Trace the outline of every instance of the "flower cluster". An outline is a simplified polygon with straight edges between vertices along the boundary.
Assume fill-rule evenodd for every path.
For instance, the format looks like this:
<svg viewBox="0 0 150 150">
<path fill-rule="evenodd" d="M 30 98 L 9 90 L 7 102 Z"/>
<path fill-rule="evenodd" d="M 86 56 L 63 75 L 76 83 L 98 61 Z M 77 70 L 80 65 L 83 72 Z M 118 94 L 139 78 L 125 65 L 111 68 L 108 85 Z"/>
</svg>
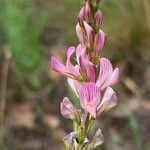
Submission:
<svg viewBox="0 0 150 150">
<path fill-rule="evenodd" d="M 106 39 L 106 34 L 100 29 L 103 17 L 101 12 L 99 9 L 100 0 L 87 0 L 83 2 L 83 6 L 79 13 L 78 18 L 78 23 L 76 26 L 76 31 L 80 44 L 76 47 L 70 47 L 67 51 L 67 59 L 65 65 L 60 62 L 57 58 L 53 57 L 51 59 L 51 66 L 53 70 L 67 77 L 68 83 L 72 89 L 76 94 L 80 101 L 80 105 L 82 109 L 77 109 L 70 101 L 66 96 L 60 104 L 61 113 L 64 117 L 73 120 L 74 124 L 74 132 L 72 132 L 63 139 L 65 143 L 67 148 L 71 150 L 76 149 L 85 149 L 92 150 L 103 142 L 103 138 L 100 128 L 96 133 L 94 137 L 91 141 L 87 139 L 87 135 L 94 120 L 101 116 L 105 112 L 109 110 L 116 105 L 117 101 L 116 94 L 112 88 L 113 85 L 117 83 L 119 75 L 119 69 L 117 68 L 113 69 L 113 67 L 109 59 L 105 58 L 101 58 L 101 51 L 104 46 Z M 76 64 L 72 64 L 71 61 L 74 53 L 75 55 Z"/>
</svg>

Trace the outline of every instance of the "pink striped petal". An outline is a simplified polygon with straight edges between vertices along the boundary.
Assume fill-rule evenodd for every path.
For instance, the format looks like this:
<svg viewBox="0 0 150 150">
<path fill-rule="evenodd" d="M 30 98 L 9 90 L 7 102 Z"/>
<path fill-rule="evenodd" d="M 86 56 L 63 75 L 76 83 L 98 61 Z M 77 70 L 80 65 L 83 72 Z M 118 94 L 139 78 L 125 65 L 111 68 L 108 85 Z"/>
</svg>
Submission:
<svg viewBox="0 0 150 150">
<path fill-rule="evenodd" d="M 101 22 L 102 24 L 103 17 L 102 12 L 99 10 L 98 10 L 95 15 L 95 24 L 98 26 L 100 26 Z"/>
<path fill-rule="evenodd" d="M 88 59 L 81 57 L 80 58 L 80 63 L 81 71 L 83 74 L 84 72 L 87 78 L 87 80 L 88 82 L 96 80 L 95 79 L 95 68 L 94 64 L 89 61 Z"/>
<path fill-rule="evenodd" d="M 93 28 L 92 30 L 91 26 L 89 26 L 86 22 L 85 20 L 84 22 L 84 26 L 86 31 L 87 37 L 87 44 L 93 43 Z"/>
<path fill-rule="evenodd" d="M 60 106 L 61 114 L 66 118 L 71 119 L 75 119 L 75 115 L 76 109 L 67 97 L 65 97 L 61 103 Z"/>
<path fill-rule="evenodd" d="M 52 57 L 51 60 L 51 66 L 53 70 L 57 72 L 62 74 L 66 74 L 67 72 L 67 70 L 65 66 L 59 62 L 59 60 L 54 57 Z"/>
<path fill-rule="evenodd" d="M 97 35 L 96 34 L 94 46 L 97 54 L 97 56 L 99 56 L 101 51 L 104 46 L 106 39 L 106 35 L 101 29 Z"/>
<path fill-rule="evenodd" d="M 101 102 L 98 108 L 98 114 L 99 116 L 103 113 L 111 109 L 111 108 L 116 106 L 118 100 L 117 99 L 116 94 L 111 87 L 107 87 L 107 88 L 104 94 Z"/>
<path fill-rule="evenodd" d="M 102 86 L 108 78 L 112 72 L 113 70 L 111 62 L 107 59 L 105 58 L 101 58 L 100 61 L 100 67 L 99 76 L 97 80 L 96 85 L 101 88 Z"/>
<path fill-rule="evenodd" d="M 86 47 L 82 47 L 81 44 L 79 44 L 76 49 L 76 59 L 78 64 L 80 64 L 79 59 L 81 56 L 85 58 L 86 56 Z"/>
<path fill-rule="evenodd" d="M 96 106 L 89 108 L 88 111 L 91 115 L 94 119 L 95 118 L 97 117 L 97 106 Z"/>
<path fill-rule="evenodd" d="M 69 73 L 75 76 L 80 76 L 80 74 L 78 70 L 76 70 L 76 69 L 72 64 L 70 61 L 71 57 L 73 54 L 75 50 L 75 47 L 70 47 L 67 52 L 67 56 L 66 67 L 68 71 L 69 72 L 71 72 Z"/>
<path fill-rule="evenodd" d="M 79 40 L 82 45 L 84 44 L 83 33 L 82 34 L 82 29 L 79 24 L 79 22 L 76 26 L 76 33 Z"/>
<path fill-rule="evenodd" d="M 97 107 L 98 103 L 99 105 L 101 95 L 100 92 L 99 88 L 94 84 L 96 83 L 89 82 L 91 83 L 86 83 L 81 86 L 79 95 L 80 99 L 80 103 L 82 108 L 83 108 L 90 113 L 93 113 L 91 114 L 94 118 L 95 117 L 94 112 L 96 111 L 94 111 Z"/>
<path fill-rule="evenodd" d="M 114 69 L 114 71 L 112 73 L 106 81 L 102 86 L 101 88 L 103 89 L 109 86 L 112 86 L 118 82 L 119 78 L 119 68 L 118 68 Z"/>
<path fill-rule="evenodd" d="M 67 79 L 68 83 L 77 96 L 78 98 L 79 96 L 79 94 L 81 83 L 77 80 L 70 78 Z"/>
</svg>

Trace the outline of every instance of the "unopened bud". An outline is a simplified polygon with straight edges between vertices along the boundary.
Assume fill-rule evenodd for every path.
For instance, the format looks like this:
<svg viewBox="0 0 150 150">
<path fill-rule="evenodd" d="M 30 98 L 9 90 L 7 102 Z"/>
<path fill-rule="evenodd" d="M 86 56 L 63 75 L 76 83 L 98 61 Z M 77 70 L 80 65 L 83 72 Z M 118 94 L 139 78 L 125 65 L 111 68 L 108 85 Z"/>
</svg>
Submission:
<svg viewBox="0 0 150 150">
<path fill-rule="evenodd" d="M 101 24 L 103 19 L 103 16 L 100 10 L 98 10 L 95 15 L 95 24 L 98 28 Z"/>
</svg>

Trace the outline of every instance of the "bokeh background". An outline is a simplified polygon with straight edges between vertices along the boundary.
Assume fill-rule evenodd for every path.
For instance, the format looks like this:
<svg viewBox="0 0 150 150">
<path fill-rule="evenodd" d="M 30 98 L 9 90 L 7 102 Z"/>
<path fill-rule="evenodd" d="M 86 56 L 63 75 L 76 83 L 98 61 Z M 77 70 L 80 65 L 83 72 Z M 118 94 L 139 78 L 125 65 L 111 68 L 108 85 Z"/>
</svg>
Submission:
<svg viewBox="0 0 150 150">
<path fill-rule="evenodd" d="M 79 44 L 75 31 L 75 26 L 77 22 L 77 15 L 81 7 L 79 0 L 0 0 L 0 128 L 0 150 L 61 150 L 63 146 L 61 139 L 68 133 L 72 131 L 71 121 L 65 119 L 60 115 L 59 104 L 64 96 L 68 96 L 74 104 L 78 105 L 78 101 L 73 93 L 68 86 L 65 78 L 52 71 L 49 65 L 50 56 L 54 55 L 64 62 L 66 50 L 70 46 L 75 46 Z M 106 32 L 108 37 L 106 45 L 101 55 L 110 58 L 115 66 L 119 66 L 120 70 L 120 82 L 115 88 L 118 95 L 119 102 L 117 107 L 105 114 L 94 124 L 91 132 L 91 136 L 99 126 L 103 131 L 105 138 L 105 143 L 96 150 L 146 150 L 150 149 L 150 62 L 150 0 L 102 0 L 101 9 L 104 15 L 104 20 L 101 28 Z"/>
</svg>

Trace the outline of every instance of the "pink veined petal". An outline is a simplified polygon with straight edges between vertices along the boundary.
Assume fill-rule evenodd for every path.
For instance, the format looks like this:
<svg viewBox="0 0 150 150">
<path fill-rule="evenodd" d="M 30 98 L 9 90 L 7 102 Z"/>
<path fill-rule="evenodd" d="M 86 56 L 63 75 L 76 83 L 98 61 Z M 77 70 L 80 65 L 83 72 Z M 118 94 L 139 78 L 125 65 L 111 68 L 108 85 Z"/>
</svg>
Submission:
<svg viewBox="0 0 150 150">
<path fill-rule="evenodd" d="M 99 25 L 100 24 L 101 24 L 103 19 L 103 15 L 101 11 L 99 10 L 98 10 L 95 15 L 95 23 L 98 27 Z"/>
<path fill-rule="evenodd" d="M 85 83 L 85 84 L 81 86 L 79 95 L 80 97 L 80 99 L 81 107 L 87 110 L 88 112 L 90 108 L 95 107 L 99 104 L 101 95 L 100 92 L 99 88 L 94 84 L 96 83 L 90 82 L 89 83 Z"/>
<path fill-rule="evenodd" d="M 98 78 L 96 82 L 96 84 L 100 89 L 102 86 L 108 78 L 112 72 L 113 70 L 112 64 L 111 63 L 108 59 L 104 58 L 101 58 L 100 61 L 100 69 Z"/>
<path fill-rule="evenodd" d="M 81 44 L 79 44 L 76 49 L 76 59 L 78 64 L 80 64 L 79 59 L 81 56 L 84 57 L 86 56 L 86 47 L 82 47 Z"/>
<path fill-rule="evenodd" d="M 94 118 L 98 117 L 97 116 L 97 106 L 93 106 L 95 107 L 91 107 L 86 110 L 91 114 L 91 116 Z"/>
<path fill-rule="evenodd" d="M 70 61 L 71 57 L 75 50 L 75 47 L 70 47 L 67 52 L 67 56 L 66 67 L 69 73 L 75 76 L 80 76 L 79 71 L 75 69 L 75 68 Z"/>
<path fill-rule="evenodd" d="M 75 113 L 76 109 L 67 97 L 65 97 L 61 103 L 60 106 L 61 114 L 65 117 L 69 119 L 75 119 Z"/>
<path fill-rule="evenodd" d="M 76 33 L 79 40 L 82 45 L 84 44 L 84 42 L 82 30 L 79 24 L 79 22 L 76 26 Z"/>
<path fill-rule="evenodd" d="M 79 17 L 80 21 L 83 21 L 85 16 L 85 8 L 83 6 L 79 13 Z"/>
<path fill-rule="evenodd" d="M 114 69 L 114 70 L 110 76 L 102 86 L 101 88 L 103 89 L 109 86 L 112 86 L 118 82 L 119 78 L 119 68 L 118 68 Z"/>
<path fill-rule="evenodd" d="M 110 82 L 110 86 L 111 86 L 117 83 L 119 79 L 119 68 L 118 68 L 114 69 L 114 70 L 111 76 Z"/>
<path fill-rule="evenodd" d="M 51 66 L 53 70 L 57 72 L 62 74 L 66 74 L 67 70 L 65 66 L 59 62 L 59 60 L 54 57 L 52 57 L 51 60 Z"/>
<path fill-rule="evenodd" d="M 85 15 L 88 16 L 91 14 L 91 8 L 88 2 L 86 2 L 85 7 Z"/>
<path fill-rule="evenodd" d="M 86 29 L 87 36 L 88 40 L 87 38 L 88 42 L 92 43 L 93 41 L 93 28 L 92 30 L 91 26 L 90 26 L 85 22 L 87 21 L 82 22 L 84 23 L 85 31 Z"/>
<path fill-rule="evenodd" d="M 106 39 L 106 35 L 101 29 L 97 35 L 96 34 L 94 46 L 96 50 L 97 56 L 99 56 L 101 51 L 104 46 Z"/>
<path fill-rule="evenodd" d="M 81 57 L 80 56 L 80 60 L 81 72 L 85 72 L 86 76 L 87 76 L 87 80 L 88 82 L 93 81 L 94 81 L 95 77 L 95 69 L 94 64 L 91 63 L 88 59 Z"/>
<path fill-rule="evenodd" d="M 101 101 L 99 106 L 98 107 L 98 115 L 101 115 L 102 113 L 107 111 L 111 109 L 111 108 L 116 106 L 118 100 L 117 99 L 116 93 L 115 93 L 111 87 L 107 87 L 107 88 L 103 96 L 102 101 Z"/>
<path fill-rule="evenodd" d="M 66 67 L 70 67 L 71 66 L 72 67 L 73 66 L 70 61 L 70 59 L 73 54 L 75 50 L 75 47 L 70 47 L 67 51 L 67 56 Z"/>
<path fill-rule="evenodd" d="M 74 92 L 76 93 L 77 97 L 79 97 L 79 93 L 81 84 L 80 82 L 74 79 L 70 78 L 67 79 L 68 83 Z"/>
</svg>

